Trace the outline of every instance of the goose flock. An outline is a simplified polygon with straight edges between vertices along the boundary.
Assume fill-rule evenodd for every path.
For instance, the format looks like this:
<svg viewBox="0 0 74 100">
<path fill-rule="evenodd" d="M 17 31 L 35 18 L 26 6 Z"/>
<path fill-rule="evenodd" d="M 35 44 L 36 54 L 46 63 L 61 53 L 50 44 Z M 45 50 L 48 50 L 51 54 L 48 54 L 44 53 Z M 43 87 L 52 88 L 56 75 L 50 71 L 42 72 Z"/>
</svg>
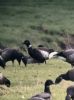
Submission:
<svg viewBox="0 0 74 100">
<path fill-rule="evenodd" d="M 49 59 L 56 57 L 61 59 L 71 64 L 73 68 L 74 62 L 74 49 L 70 49 L 59 52 L 56 52 L 52 49 L 48 50 L 44 48 L 42 47 L 44 46 L 40 46 L 37 48 L 33 48 L 29 40 L 26 40 L 22 43 L 25 44 L 27 47 L 27 49 L 30 56 L 39 63 L 41 63 L 45 62 L 46 64 L 46 60 Z M 67 72 L 58 76 L 55 81 L 55 83 L 52 82 L 52 80 L 49 80 L 49 83 L 56 84 L 60 83 L 62 80 L 63 79 L 69 81 L 67 80 L 74 81 L 74 69 L 73 69 L 71 70 L 70 70 Z M 46 84 L 45 86 L 47 89 L 49 91 L 47 95 L 47 91 L 44 91 L 44 93 L 38 94 L 34 96 L 33 96 L 28 100 L 51 100 L 51 93 L 48 88 L 48 86 L 46 87 Z M 72 88 L 72 86 L 70 89 L 70 86 L 68 90 L 67 88 L 67 95 L 65 99 L 66 100 L 72 100 L 70 99 L 74 100 L 73 93 L 74 95 L 74 92 Z M 47 82 L 46 80 L 45 84 Z M 50 84 L 49 85 L 50 87 Z"/>
<path fill-rule="evenodd" d="M 46 65 L 46 61 L 53 58 L 60 59 L 70 64 L 71 64 L 72 68 L 74 65 L 74 49 L 72 48 L 64 50 L 59 51 L 55 51 L 52 49 L 47 48 L 42 45 L 40 45 L 36 48 L 32 47 L 32 45 L 30 41 L 29 40 L 25 40 L 25 41 L 21 43 L 24 45 L 26 45 L 28 53 L 28 56 L 24 55 L 19 49 L 5 48 L 2 50 L 0 50 L 0 65 L 4 70 L 6 66 L 6 64 L 8 61 L 12 61 L 13 66 L 14 64 L 14 60 L 17 60 L 20 66 L 22 60 L 22 62 L 23 62 L 26 67 L 28 65 L 26 64 L 36 63 L 40 64 L 41 63 L 45 63 Z M 52 98 L 52 94 L 50 90 L 50 86 L 54 84 L 55 84 L 55 85 L 60 83 L 63 79 L 67 81 L 74 81 L 74 69 L 71 69 L 64 73 L 59 75 L 55 80 L 55 82 L 51 81 L 53 80 L 48 79 L 48 81 L 46 78 L 44 86 L 44 91 L 42 93 L 36 94 L 27 100 L 53 100 Z M 67 96 L 66 94 L 65 100 L 74 100 L 74 86 L 69 86 L 66 91 L 67 93 L 66 92 Z M 0 76 L 0 84 L 3 85 L 7 85 L 5 86 L 10 87 L 11 83 L 12 82 L 1 73 Z"/>
</svg>

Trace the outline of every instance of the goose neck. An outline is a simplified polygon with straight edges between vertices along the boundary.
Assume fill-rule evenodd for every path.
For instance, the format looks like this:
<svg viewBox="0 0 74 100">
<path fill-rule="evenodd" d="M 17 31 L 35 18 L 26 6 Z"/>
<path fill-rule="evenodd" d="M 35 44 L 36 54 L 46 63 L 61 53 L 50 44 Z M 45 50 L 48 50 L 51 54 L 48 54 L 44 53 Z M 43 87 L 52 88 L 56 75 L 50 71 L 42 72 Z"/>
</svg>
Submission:
<svg viewBox="0 0 74 100">
<path fill-rule="evenodd" d="M 48 93 L 52 93 L 50 91 L 50 87 L 49 86 L 45 86 L 44 92 Z"/>
<path fill-rule="evenodd" d="M 31 48 L 32 46 L 33 45 L 29 45 L 28 48 Z"/>
</svg>

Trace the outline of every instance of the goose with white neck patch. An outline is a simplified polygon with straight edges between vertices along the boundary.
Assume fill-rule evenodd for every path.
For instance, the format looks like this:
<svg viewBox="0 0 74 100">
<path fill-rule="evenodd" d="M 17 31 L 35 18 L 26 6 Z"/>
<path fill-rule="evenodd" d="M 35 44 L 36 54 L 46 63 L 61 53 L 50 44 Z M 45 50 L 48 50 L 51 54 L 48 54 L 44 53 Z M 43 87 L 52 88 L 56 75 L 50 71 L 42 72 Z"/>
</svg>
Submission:
<svg viewBox="0 0 74 100">
<path fill-rule="evenodd" d="M 26 40 L 22 43 L 25 44 L 27 47 L 29 55 L 39 63 L 43 63 L 44 61 L 46 64 L 46 60 L 50 58 L 51 58 L 51 56 L 55 54 L 53 53 L 54 51 L 52 49 L 51 53 L 50 53 L 46 50 L 43 48 L 33 48 L 29 40 Z M 51 55 L 52 52 L 53 54 Z"/>
<path fill-rule="evenodd" d="M 38 63 L 41 63 L 46 62 L 46 57 L 45 59 L 46 53 L 45 55 L 44 51 L 38 50 L 37 48 L 33 48 L 29 40 L 26 40 L 22 43 L 25 44 L 27 46 L 28 52 L 30 56 L 34 59 L 38 61 Z"/>
</svg>

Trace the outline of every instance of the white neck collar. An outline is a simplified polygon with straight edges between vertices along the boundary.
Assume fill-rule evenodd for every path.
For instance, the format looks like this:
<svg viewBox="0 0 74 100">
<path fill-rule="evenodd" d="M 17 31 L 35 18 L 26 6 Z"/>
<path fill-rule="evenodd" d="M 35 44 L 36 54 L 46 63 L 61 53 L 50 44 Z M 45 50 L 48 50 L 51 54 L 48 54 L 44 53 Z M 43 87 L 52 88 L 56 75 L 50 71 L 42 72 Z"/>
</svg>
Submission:
<svg viewBox="0 0 74 100">
<path fill-rule="evenodd" d="M 28 48 L 32 47 L 32 45 L 28 45 L 30 46 Z"/>
</svg>

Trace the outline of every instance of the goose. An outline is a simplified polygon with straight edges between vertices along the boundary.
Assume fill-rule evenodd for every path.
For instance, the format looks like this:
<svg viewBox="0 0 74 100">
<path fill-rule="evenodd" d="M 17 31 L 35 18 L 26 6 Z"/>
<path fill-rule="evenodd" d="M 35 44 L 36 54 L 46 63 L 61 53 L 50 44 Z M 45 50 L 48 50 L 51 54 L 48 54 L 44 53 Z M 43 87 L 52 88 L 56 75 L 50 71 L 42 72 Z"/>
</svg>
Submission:
<svg viewBox="0 0 74 100">
<path fill-rule="evenodd" d="M 25 44 L 27 46 L 28 52 L 31 57 L 36 60 L 37 60 L 38 63 L 42 63 L 45 62 L 46 64 L 46 60 L 49 58 L 51 58 L 49 54 L 50 53 L 46 51 L 41 49 L 35 48 L 33 48 L 29 40 L 26 40 L 22 43 Z"/>
<path fill-rule="evenodd" d="M 58 57 L 63 60 L 67 62 L 68 63 L 70 63 L 73 68 L 74 64 L 74 49 L 66 49 L 68 50 L 64 50 L 60 52 L 59 51 L 56 55 L 55 53 L 55 56 Z"/>
<path fill-rule="evenodd" d="M 17 49 L 11 48 L 7 48 L 3 50 L 0 56 L 5 62 L 5 63 L 9 61 L 13 61 L 12 62 L 14 65 L 14 60 L 17 60 L 20 66 L 20 64 L 21 60 L 23 56 L 24 56 L 22 52 L 21 52 Z"/>
<path fill-rule="evenodd" d="M 74 86 L 69 86 L 66 91 L 67 94 L 65 100 L 74 100 Z"/>
<path fill-rule="evenodd" d="M 51 97 L 50 85 L 54 84 L 55 83 L 51 80 L 46 80 L 45 83 L 44 92 L 40 93 L 41 94 L 36 94 L 36 95 L 31 97 L 29 100 L 51 100 L 52 96 Z"/>
<path fill-rule="evenodd" d="M 74 69 L 72 69 L 70 70 L 65 73 L 60 75 L 56 78 L 55 83 L 56 84 L 60 83 L 63 79 L 67 81 L 69 80 L 70 81 L 74 81 Z"/>
<path fill-rule="evenodd" d="M 1 72 L 0 75 L 0 85 L 7 85 L 5 86 L 10 87 L 11 83 L 9 79 L 7 79 Z"/>
<path fill-rule="evenodd" d="M 46 54 L 44 54 L 44 51 L 41 51 L 36 48 L 33 48 L 29 40 L 25 40 L 23 43 L 24 44 L 27 46 L 28 51 L 29 55 L 34 59 L 37 60 L 40 63 L 46 62 L 46 59 L 45 59 Z M 46 52 L 45 53 L 46 53 Z M 44 54 L 44 55 L 43 54 Z M 48 55 L 48 54 L 47 55 Z"/>
</svg>

